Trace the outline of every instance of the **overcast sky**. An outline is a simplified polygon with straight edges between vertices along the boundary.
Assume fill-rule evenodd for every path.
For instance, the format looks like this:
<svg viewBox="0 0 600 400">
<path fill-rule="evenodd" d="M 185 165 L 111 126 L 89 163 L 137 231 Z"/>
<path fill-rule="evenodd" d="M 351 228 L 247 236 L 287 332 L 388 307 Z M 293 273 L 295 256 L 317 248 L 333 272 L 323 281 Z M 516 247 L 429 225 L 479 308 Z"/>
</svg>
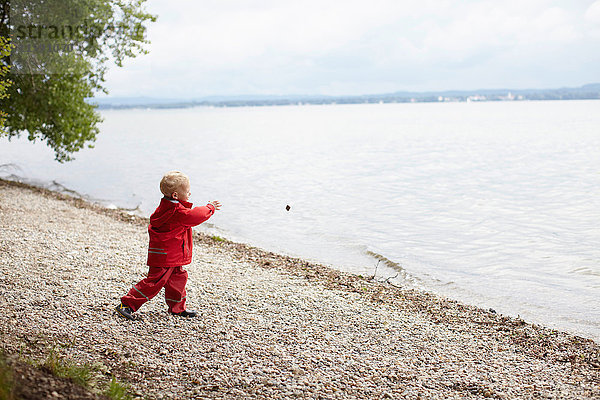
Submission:
<svg viewBox="0 0 600 400">
<path fill-rule="evenodd" d="M 339 95 L 456 89 L 501 88 L 548 88 L 600 82 L 600 0 L 228 0 L 148 0 L 147 10 L 159 16 L 157 22 L 149 25 L 150 54 L 126 62 L 124 68 L 112 68 L 106 78 L 111 97 L 137 96 L 192 98 L 214 95 L 268 94 L 312 94 Z"/>
</svg>

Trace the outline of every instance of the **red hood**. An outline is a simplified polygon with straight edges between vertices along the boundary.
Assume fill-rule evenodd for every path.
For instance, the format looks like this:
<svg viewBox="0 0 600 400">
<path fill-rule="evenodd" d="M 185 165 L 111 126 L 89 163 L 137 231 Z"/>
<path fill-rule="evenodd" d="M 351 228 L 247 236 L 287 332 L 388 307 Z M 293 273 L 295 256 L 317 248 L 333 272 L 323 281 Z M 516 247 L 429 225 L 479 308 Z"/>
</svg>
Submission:
<svg viewBox="0 0 600 400">
<path fill-rule="evenodd" d="M 173 229 L 170 224 L 177 221 L 172 220 L 176 213 L 177 209 L 184 208 L 192 208 L 193 203 L 182 201 L 173 202 L 166 198 L 162 198 L 159 206 L 151 216 L 150 219 L 150 224 L 148 228 L 151 233 L 151 238 L 157 239 L 163 241 L 172 239 L 181 235 L 186 230 L 185 226 L 177 224 L 177 228 Z"/>
</svg>

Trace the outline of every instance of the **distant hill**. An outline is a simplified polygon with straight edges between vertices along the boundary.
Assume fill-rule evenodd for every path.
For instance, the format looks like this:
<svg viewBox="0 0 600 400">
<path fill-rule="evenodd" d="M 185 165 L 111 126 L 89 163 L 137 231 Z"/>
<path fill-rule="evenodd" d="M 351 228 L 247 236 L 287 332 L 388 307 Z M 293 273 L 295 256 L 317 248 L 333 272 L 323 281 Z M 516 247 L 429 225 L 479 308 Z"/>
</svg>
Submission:
<svg viewBox="0 0 600 400">
<path fill-rule="evenodd" d="M 433 92 L 397 92 L 385 94 L 378 94 L 347 96 L 297 95 L 252 95 L 230 96 L 213 96 L 196 99 L 183 99 L 140 97 L 136 97 L 89 99 L 90 103 L 97 104 L 101 109 L 128 108 L 183 108 L 199 106 L 231 107 L 244 106 L 266 106 L 300 104 L 346 104 L 381 103 L 438 102 L 447 102 L 506 101 L 600 99 L 600 83 L 595 83 L 573 88 L 541 89 L 492 89 L 470 90 L 462 91 L 456 90 Z"/>
</svg>

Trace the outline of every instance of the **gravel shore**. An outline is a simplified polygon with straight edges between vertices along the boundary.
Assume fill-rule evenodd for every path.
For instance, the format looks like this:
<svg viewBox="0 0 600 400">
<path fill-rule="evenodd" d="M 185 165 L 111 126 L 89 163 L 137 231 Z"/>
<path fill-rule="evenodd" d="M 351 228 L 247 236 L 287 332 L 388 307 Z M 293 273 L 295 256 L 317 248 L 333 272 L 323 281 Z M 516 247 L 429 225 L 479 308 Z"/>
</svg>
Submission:
<svg viewBox="0 0 600 400">
<path fill-rule="evenodd" d="M 146 220 L 45 190 L 0 180 L 0 329 L 4 351 L 42 360 L 51 348 L 59 348 L 62 355 L 82 363 L 95 364 L 102 373 L 130 383 L 136 397 L 155 399 L 220 398 L 275 399 L 308 398 L 335 399 L 600 398 L 600 348 L 595 342 L 421 292 L 399 288 L 244 245 L 196 234 L 193 263 L 188 266 L 188 307 L 199 312 L 199 317 L 188 320 L 168 315 L 162 293 L 141 308 L 136 321 L 126 321 L 113 313 L 120 297 L 145 275 L 147 244 Z"/>
</svg>

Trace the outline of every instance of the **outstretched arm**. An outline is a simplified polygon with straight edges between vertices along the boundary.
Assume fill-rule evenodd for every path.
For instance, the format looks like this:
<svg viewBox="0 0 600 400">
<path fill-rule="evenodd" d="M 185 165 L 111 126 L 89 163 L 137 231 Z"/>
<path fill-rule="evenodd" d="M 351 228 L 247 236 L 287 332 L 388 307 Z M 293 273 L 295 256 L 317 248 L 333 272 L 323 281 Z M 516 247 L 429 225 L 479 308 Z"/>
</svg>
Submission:
<svg viewBox="0 0 600 400">
<path fill-rule="evenodd" d="M 220 209 L 221 205 L 218 201 L 211 201 L 205 206 L 200 206 L 189 209 L 183 210 L 180 217 L 180 222 L 185 225 L 190 226 L 195 226 L 200 224 L 206 221 L 213 215 L 216 210 Z"/>
</svg>

